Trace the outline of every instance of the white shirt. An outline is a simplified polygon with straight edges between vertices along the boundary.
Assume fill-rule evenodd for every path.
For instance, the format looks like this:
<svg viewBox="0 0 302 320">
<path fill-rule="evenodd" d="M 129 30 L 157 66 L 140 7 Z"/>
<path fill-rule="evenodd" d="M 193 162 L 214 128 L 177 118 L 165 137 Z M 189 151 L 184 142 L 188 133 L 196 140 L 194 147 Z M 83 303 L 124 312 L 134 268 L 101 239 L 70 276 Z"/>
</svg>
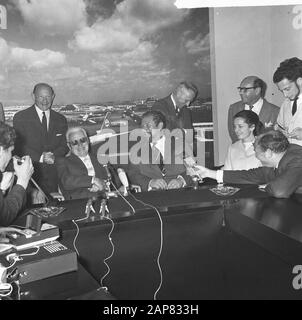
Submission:
<svg viewBox="0 0 302 320">
<path fill-rule="evenodd" d="M 296 113 L 292 116 L 292 108 L 294 101 L 292 101 L 287 98 L 282 104 L 280 108 L 280 111 L 277 119 L 277 123 L 289 133 L 291 133 L 294 129 L 299 127 L 302 128 L 302 94 L 300 94 L 297 100 L 297 109 Z M 294 138 L 288 138 L 289 142 L 292 143 L 297 144 L 302 146 L 302 140 L 292 139 Z"/>
<path fill-rule="evenodd" d="M 255 103 L 253 104 L 253 108 L 251 110 L 252 111 L 254 112 L 259 116 L 263 103 L 263 99 L 262 98 L 258 98 L 260 99 Z M 248 110 L 250 110 L 250 108 L 250 106 L 246 104 L 245 103 L 245 108 L 243 109 Z"/>
<path fill-rule="evenodd" d="M 47 130 L 49 129 L 49 125 L 50 113 L 50 109 L 49 109 L 45 111 L 44 110 L 47 122 Z M 41 122 L 42 124 L 43 111 L 40 109 L 35 105 L 35 108 Z"/>
<path fill-rule="evenodd" d="M 175 101 L 173 97 L 173 94 L 171 94 L 171 99 L 175 108 L 176 111 L 178 108 Z"/>
<path fill-rule="evenodd" d="M 87 169 L 88 173 L 88 176 L 90 176 L 94 177 L 95 175 L 95 171 L 93 166 L 91 160 L 90 156 L 87 153 L 87 156 L 83 157 L 79 157 L 79 158 L 84 164 Z"/>
<path fill-rule="evenodd" d="M 254 149 L 253 145 L 253 141 L 249 142 L 243 142 L 240 140 L 229 146 L 223 170 L 247 170 L 261 166 L 262 166 L 261 162 L 256 158 Z"/>
<path fill-rule="evenodd" d="M 163 136 L 161 138 L 154 143 L 152 141 L 150 144 L 152 149 L 154 147 L 159 150 L 159 151 L 162 155 L 163 159 L 164 158 L 165 150 L 165 142 L 166 138 L 167 137 Z M 159 154 L 158 155 L 159 157 Z"/>
</svg>

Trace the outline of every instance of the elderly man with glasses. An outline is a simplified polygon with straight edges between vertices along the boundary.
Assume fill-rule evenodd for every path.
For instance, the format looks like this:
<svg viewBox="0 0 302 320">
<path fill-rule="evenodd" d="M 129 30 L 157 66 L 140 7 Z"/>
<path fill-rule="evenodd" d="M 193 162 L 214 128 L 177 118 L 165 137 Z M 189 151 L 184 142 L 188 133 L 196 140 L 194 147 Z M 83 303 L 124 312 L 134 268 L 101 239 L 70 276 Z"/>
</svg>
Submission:
<svg viewBox="0 0 302 320">
<path fill-rule="evenodd" d="M 266 87 L 265 82 L 261 79 L 255 76 L 248 76 L 242 80 L 239 87 L 237 88 L 241 99 L 242 100 L 230 105 L 228 113 L 228 128 L 229 134 L 233 143 L 238 140 L 237 136 L 234 130 L 233 121 L 234 115 L 243 110 L 250 110 L 254 112 L 258 115 L 260 120 L 265 127 L 272 127 L 276 122 L 277 117 L 279 112 L 279 108 L 275 105 L 268 102 L 264 98 Z"/>
<path fill-rule="evenodd" d="M 73 127 L 68 129 L 66 136 L 67 144 L 70 150 L 69 154 L 66 157 L 58 159 L 56 163 L 58 172 L 60 189 L 63 195 L 66 200 L 84 198 L 88 198 L 96 195 L 106 189 L 106 185 L 105 180 L 108 176 L 105 166 L 100 165 L 95 154 L 89 152 L 89 139 L 85 130 L 80 127 Z M 113 178 L 113 182 L 116 183 L 117 178 L 114 172 L 110 172 Z"/>
<path fill-rule="evenodd" d="M 302 98 L 301 94 L 302 88 L 302 61 L 296 57 L 282 61 L 273 76 L 273 81 L 286 98 L 281 106 L 279 116 L 278 114 L 276 129 L 281 130 L 287 137 L 291 143 L 302 145 Z"/>
</svg>

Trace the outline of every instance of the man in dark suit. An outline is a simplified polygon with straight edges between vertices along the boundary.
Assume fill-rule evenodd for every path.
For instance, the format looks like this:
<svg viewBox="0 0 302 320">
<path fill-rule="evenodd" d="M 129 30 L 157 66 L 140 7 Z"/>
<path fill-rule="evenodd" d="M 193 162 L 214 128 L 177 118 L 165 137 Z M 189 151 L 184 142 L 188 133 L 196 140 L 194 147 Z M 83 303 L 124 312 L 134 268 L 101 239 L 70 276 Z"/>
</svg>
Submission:
<svg viewBox="0 0 302 320">
<path fill-rule="evenodd" d="M 196 96 L 198 92 L 197 87 L 193 83 L 187 82 L 181 82 L 174 90 L 170 95 L 166 97 L 155 102 L 153 106 L 152 105 L 152 110 L 156 110 L 162 112 L 166 119 L 166 129 L 172 130 L 176 128 L 189 129 L 193 129 L 191 111 L 187 108 Z"/>
<path fill-rule="evenodd" d="M 131 184 L 138 185 L 141 187 L 142 191 L 147 191 L 157 189 L 162 189 L 160 190 L 181 188 L 191 183 L 191 178 L 186 175 L 186 168 L 183 163 L 184 152 L 182 143 L 182 139 L 177 139 L 177 137 L 170 137 L 169 132 L 165 132 L 166 121 L 164 116 L 161 112 L 152 110 L 153 111 L 147 111 L 142 117 L 141 126 L 145 135 L 142 145 L 146 147 L 141 153 L 140 162 L 137 164 L 130 163 L 128 174 Z"/>
<path fill-rule="evenodd" d="M 284 134 L 280 131 L 271 130 L 258 136 L 255 141 L 254 145 L 256 157 L 262 162 L 263 166 L 255 169 L 230 171 L 226 170 L 217 170 L 219 171 L 210 170 L 201 166 L 195 166 L 198 168 L 200 177 L 207 177 L 215 179 L 219 182 L 239 184 L 266 184 L 264 187 L 266 192 L 277 198 L 286 198 L 290 197 L 292 193 L 301 191 L 300 187 L 302 186 L 302 147 L 295 144 L 290 144 Z"/>
<path fill-rule="evenodd" d="M 0 226 L 7 226 L 15 219 L 25 203 L 26 199 L 26 189 L 33 172 L 33 166 L 29 156 L 23 157 L 23 161 L 20 165 L 15 158 L 13 162 L 14 173 L 17 177 L 16 184 L 10 189 L 13 176 L 10 172 L 5 171 L 12 157 L 12 152 L 14 148 L 15 132 L 13 128 L 0 121 L 0 180 L 1 184 L 0 197 Z"/>
<path fill-rule="evenodd" d="M 53 88 L 45 83 L 39 83 L 34 88 L 33 93 L 34 105 L 17 113 L 14 117 L 13 122 L 14 127 L 17 133 L 16 148 L 16 154 L 20 156 L 29 155 L 33 161 L 35 169 L 35 173 L 34 177 L 45 193 L 57 192 L 58 188 L 57 171 L 56 173 L 55 161 L 57 157 L 64 156 L 68 150 L 65 136 L 67 129 L 67 122 L 65 117 L 57 112 L 51 110 L 52 105 L 55 95 Z"/>
<path fill-rule="evenodd" d="M 266 128 L 271 127 L 275 124 L 278 116 L 279 111 L 279 107 L 266 101 L 264 98 L 266 86 L 265 82 L 259 78 L 255 76 L 249 76 L 244 78 L 238 88 L 241 99 L 242 100 L 230 105 L 228 112 L 228 128 L 229 134 L 233 143 L 238 140 L 237 135 L 235 134 L 233 122 L 235 114 L 243 110 L 251 110 L 258 115 L 260 120 Z"/>
<path fill-rule="evenodd" d="M 66 137 L 70 152 L 66 157 L 58 158 L 56 163 L 58 172 L 60 189 L 63 195 L 66 200 L 84 198 L 88 198 L 96 195 L 100 192 L 106 189 L 105 179 L 107 179 L 108 175 L 105 167 L 100 165 L 95 155 L 89 152 L 89 140 L 86 131 L 80 127 L 74 127 L 67 130 Z M 119 182 L 113 172 L 109 172 L 115 184 Z"/>
</svg>

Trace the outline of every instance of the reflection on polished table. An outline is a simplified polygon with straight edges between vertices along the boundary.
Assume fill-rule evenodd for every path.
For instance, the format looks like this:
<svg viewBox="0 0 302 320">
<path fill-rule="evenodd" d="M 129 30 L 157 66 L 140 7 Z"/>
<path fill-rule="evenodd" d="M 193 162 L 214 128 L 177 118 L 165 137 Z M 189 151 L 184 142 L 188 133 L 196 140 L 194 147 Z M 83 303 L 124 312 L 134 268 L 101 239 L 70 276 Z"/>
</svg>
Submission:
<svg viewBox="0 0 302 320">
<path fill-rule="evenodd" d="M 293 288 L 292 283 L 294 276 L 292 270 L 295 265 L 302 265 L 302 220 L 301 209 L 302 197 L 294 195 L 291 199 L 274 199 L 253 185 L 238 186 L 241 190 L 231 196 L 219 196 L 210 191 L 211 186 L 204 185 L 198 189 L 172 190 L 163 192 L 155 191 L 130 195 L 125 197 L 135 210 L 135 213 L 121 197 L 109 199 L 108 206 L 111 218 L 114 222 L 114 229 L 111 235 L 115 248 L 112 258 L 106 262 L 110 265 L 110 272 L 104 282 L 113 296 L 118 299 L 152 299 L 160 281 L 157 259 L 160 246 L 160 221 L 155 209 L 145 205 L 140 201 L 150 204 L 158 209 L 163 222 L 163 246 L 160 261 L 163 274 L 163 282 L 156 298 L 160 299 L 302 299 L 302 292 Z M 67 208 L 59 217 L 48 218 L 48 222 L 59 226 L 61 233 L 60 242 L 72 249 L 75 245 L 79 253 L 79 261 L 98 283 L 108 270 L 102 261 L 110 255 L 112 249 L 108 236 L 112 226 L 109 220 L 100 218 L 99 213 L 100 201 L 95 202 L 96 213 L 85 219 L 85 206 L 88 199 L 68 201 L 61 204 Z M 78 236 L 76 225 L 71 220 L 84 219 L 77 222 L 79 229 Z"/>
</svg>

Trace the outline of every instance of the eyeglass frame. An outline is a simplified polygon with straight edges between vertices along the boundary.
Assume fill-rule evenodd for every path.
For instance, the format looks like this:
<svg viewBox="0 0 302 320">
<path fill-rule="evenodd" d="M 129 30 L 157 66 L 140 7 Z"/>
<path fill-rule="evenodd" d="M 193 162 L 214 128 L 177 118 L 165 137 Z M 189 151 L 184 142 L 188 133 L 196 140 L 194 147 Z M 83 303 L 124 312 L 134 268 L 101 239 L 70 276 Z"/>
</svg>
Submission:
<svg viewBox="0 0 302 320">
<path fill-rule="evenodd" d="M 255 86 L 251 87 L 239 87 L 241 86 L 237 87 L 238 92 L 239 92 L 243 91 L 244 93 L 248 90 L 250 89 L 254 89 L 259 88 Z"/>
<path fill-rule="evenodd" d="M 81 145 L 87 143 L 88 143 L 88 137 L 83 137 L 78 140 L 70 141 L 68 143 L 72 146 L 77 146 L 81 144 Z"/>
</svg>

